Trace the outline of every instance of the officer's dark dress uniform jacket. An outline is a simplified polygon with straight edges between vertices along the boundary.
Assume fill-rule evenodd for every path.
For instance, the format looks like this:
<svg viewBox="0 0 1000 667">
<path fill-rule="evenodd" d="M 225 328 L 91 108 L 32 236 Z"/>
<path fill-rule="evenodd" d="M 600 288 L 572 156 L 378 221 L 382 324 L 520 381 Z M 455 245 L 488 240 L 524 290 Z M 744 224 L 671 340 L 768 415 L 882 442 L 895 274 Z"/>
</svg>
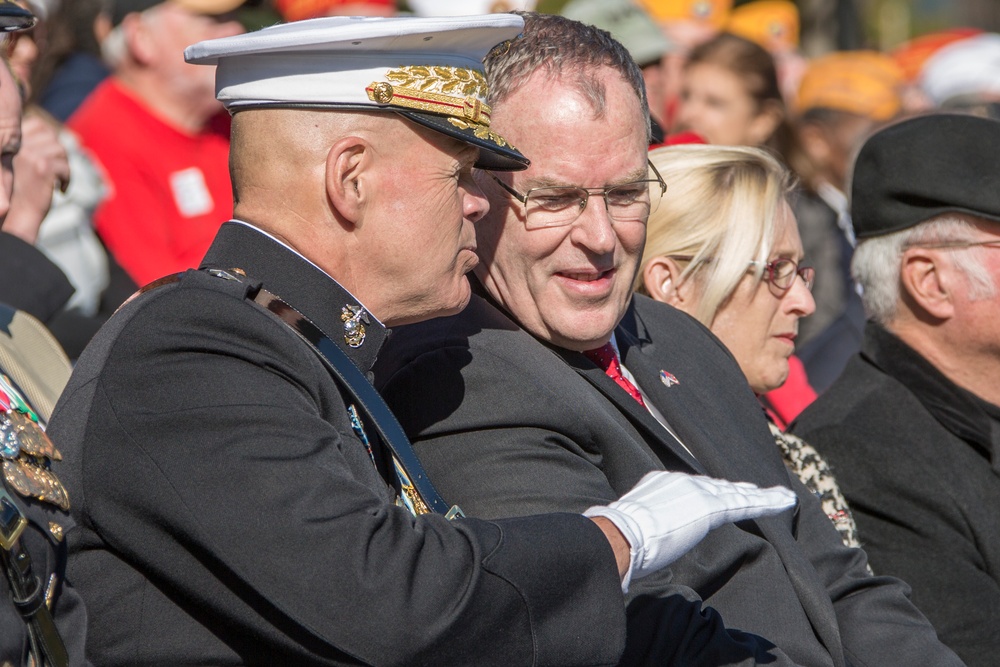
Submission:
<svg viewBox="0 0 1000 667">
<path fill-rule="evenodd" d="M 622 599 L 613 553 L 596 524 L 576 514 L 508 521 L 446 520 L 438 515 L 416 518 L 394 504 L 394 490 L 377 440 L 370 455 L 353 428 L 346 407 L 351 401 L 311 349 L 268 313 L 244 297 L 258 280 L 343 345 L 342 307 L 358 303 L 323 272 L 281 244 L 247 225 L 223 224 L 204 264 L 247 272 L 245 283 L 191 270 L 175 283 L 154 289 L 123 306 L 82 355 L 49 428 L 62 445 L 78 527 L 69 534 L 69 575 L 88 604 L 92 626 L 87 647 L 96 665 L 518 665 L 607 664 L 615 661 L 625 641 Z M 363 371 L 370 367 L 386 331 L 372 319 L 363 346 L 349 352 Z"/>
<path fill-rule="evenodd" d="M 861 541 L 876 572 L 899 576 L 912 586 L 914 603 L 930 618 L 942 639 L 970 665 L 992 667 L 1000 660 L 1000 407 L 986 403 L 948 380 L 922 356 L 882 327 L 869 322 L 862 353 L 851 360 L 840 379 L 802 415 L 792 427 L 827 457 L 856 516 Z"/>
<path fill-rule="evenodd" d="M 664 468 L 797 489 L 800 512 L 719 527 L 666 571 L 636 582 L 630 592 L 627 662 L 662 665 L 783 664 L 888 667 L 940 666 L 960 664 L 906 597 L 906 587 L 892 578 L 868 576 L 862 551 L 845 547 L 814 496 L 788 474 L 754 395 L 728 350 L 700 324 L 681 312 L 638 295 L 615 334 L 624 364 L 690 451 L 686 450 L 641 406 L 582 354 L 541 345 L 489 301 L 476 296 L 462 314 L 398 329 L 376 365 L 376 381 L 413 440 L 427 472 L 440 491 L 475 516 L 519 515 L 547 511 L 576 511 L 620 497 L 647 471 Z M 700 616 L 680 603 L 681 596 L 711 605 Z M 758 636 L 724 632 L 716 610 L 726 625 Z"/>
</svg>

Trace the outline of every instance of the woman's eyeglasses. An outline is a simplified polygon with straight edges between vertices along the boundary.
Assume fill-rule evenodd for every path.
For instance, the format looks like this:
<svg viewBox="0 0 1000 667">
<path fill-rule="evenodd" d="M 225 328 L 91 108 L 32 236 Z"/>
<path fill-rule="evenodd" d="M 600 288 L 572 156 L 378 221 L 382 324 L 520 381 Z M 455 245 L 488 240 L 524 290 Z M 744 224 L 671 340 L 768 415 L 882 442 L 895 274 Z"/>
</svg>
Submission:
<svg viewBox="0 0 1000 667">
<path fill-rule="evenodd" d="M 768 282 L 776 296 L 781 296 L 791 288 L 796 276 L 800 277 L 811 292 L 815 277 L 815 268 L 806 266 L 800 266 L 793 260 L 786 258 L 779 258 L 763 264 L 763 272 L 762 279 Z M 669 255 L 670 260 L 690 262 L 695 258 L 690 255 Z M 760 266 L 761 262 L 752 260 L 748 263 L 753 267 Z M 711 261 L 711 257 L 700 260 L 705 262 Z"/>
</svg>

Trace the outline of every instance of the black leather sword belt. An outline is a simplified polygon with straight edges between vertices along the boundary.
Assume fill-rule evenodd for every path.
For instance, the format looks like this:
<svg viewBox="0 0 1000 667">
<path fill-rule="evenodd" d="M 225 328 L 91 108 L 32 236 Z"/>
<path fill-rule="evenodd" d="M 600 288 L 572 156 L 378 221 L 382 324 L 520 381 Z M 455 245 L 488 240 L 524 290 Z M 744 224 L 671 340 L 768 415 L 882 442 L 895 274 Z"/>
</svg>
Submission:
<svg viewBox="0 0 1000 667">
<path fill-rule="evenodd" d="M 21 536 L 27 524 L 27 520 L 12 497 L 0 481 L 0 563 L 8 581 L 13 604 L 24 620 L 27 627 L 31 654 L 35 665 L 50 667 L 65 667 L 68 663 L 68 654 L 55 626 L 52 615 L 46 604 L 45 588 L 37 576 L 33 573 L 30 555 L 21 543 Z"/>
</svg>

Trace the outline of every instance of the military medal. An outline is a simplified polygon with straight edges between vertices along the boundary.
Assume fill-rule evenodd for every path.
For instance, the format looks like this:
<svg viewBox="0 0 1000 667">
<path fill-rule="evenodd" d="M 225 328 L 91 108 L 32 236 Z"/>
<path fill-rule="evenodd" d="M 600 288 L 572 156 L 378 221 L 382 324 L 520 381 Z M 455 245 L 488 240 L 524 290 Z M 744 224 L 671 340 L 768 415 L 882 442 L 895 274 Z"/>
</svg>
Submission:
<svg viewBox="0 0 1000 667">
<path fill-rule="evenodd" d="M 48 458 L 58 461 L 62 459 L 61 454 L 57 451 L 45 432 L 40 427 L 38 423 L 30 419 L 26 414 L 19 412 L 9 412 L 5 416 L 15 429 L 20 446 L 21 451 L 31 456 Z"/>
<path fill-rule="evenodd" d="M 370 323 L 367 313 L 363 307 L 359 305 L 355 306 L 347 305 L 342 308 L 341 320 L 344 322 L 344 339 L 348 346 L 352 348 L 356 348 L 361 346 L 365 340 L 366 332 L 365 325 Z"/>
<path fill-rule="evenodd" d="M 21 446 L 15 426 L 8 417 L 9 411 L 3 411 L 0 415 L 0 458 L 7 459 L 16 459 L 19 455 L 21 450 Z"/>
<path fill-rule="evenodd" d="M 14 490 L 26 497 L 30 497 L 53 504 L 67 511 L 70 506 L 67 490 L 49 468 L 51 460 L 61 460 L 61 456 L 39 423 L 37 414 L 32 410 L 7 377 L 0 373 L 0 455 L 4 478 Z"/>
<path fill-rule="evenodd" d="M 4 476 L 8 483 L 20 494 L 54 504 L 64 510 L 68 510 L 70 506 L 68 495 L 65 488 L 55 475 L 45 468 L 21 458 L 16 460 L 3 460 L 3 467 Z"/>
</svg>

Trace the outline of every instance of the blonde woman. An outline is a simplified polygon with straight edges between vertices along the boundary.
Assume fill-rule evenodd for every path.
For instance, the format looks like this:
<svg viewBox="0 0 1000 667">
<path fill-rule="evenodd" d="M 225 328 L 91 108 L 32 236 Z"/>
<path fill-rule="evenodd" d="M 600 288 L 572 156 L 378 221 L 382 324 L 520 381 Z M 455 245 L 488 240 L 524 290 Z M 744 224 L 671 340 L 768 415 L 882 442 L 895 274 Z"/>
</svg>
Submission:
<svg viewBox="0 0 1000 667">
<path fill-rule="evenodd" d="M 810 292 L 814 270 L 801 265 L 804 251 L 787 198 L 792 184 L 788 170 L 766 151 L 749 147 L 698 145 L 678 145 L 652 150 L 650 160 L 669 185 L 668 205 L 659 206 L 648 220 L 646 245 L 636 286 L 637 290 L 688 313 L 705 325 L 727 346 L 758 396 L 781 386 L 786 381 L 800 319 L 816 309 Z M 821 499 L 824 508 L 848 546 L 858 546 L 855 522 L 826 462 L 809 444 L 783 432 L 772 422 L 772 431 L 790 469 Z"/>
</svg>

